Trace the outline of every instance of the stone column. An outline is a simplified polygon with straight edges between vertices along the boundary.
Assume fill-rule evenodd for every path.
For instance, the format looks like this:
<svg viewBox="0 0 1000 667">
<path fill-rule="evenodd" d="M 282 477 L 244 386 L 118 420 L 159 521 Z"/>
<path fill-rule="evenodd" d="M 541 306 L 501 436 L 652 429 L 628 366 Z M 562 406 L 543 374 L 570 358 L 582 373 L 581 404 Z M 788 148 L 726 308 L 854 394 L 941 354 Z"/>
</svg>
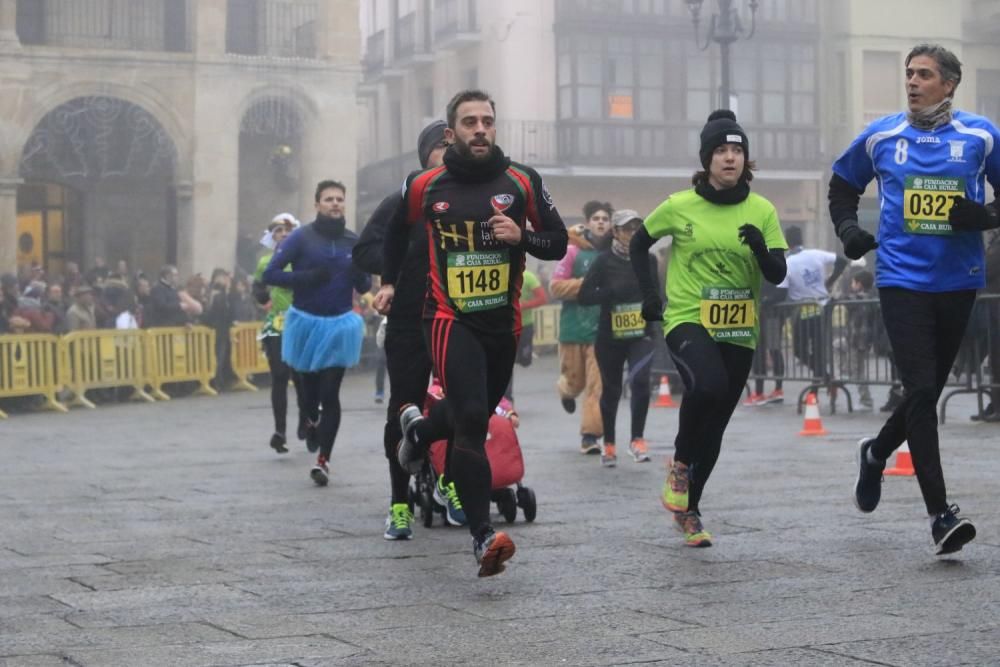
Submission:
<svg viewBox="0 0 1000 667">
<path fill-rule="evenodd" d="M 176 261 L 179 271 L 182 276 L 190 275 L 193 270 L 193 256 L 194 234 L 193 200 L 194 188 L 192 182 L 177 182 L 175 186 L 176 205 L 177 245 L 176 252 L 177 256 Z"/>
<path fill-rule="evenodd" d="M 17 189 L 23 181 L 18 178 L 0 176 L 0 272 L 16 272 L 17 234 L 17 209 L 16 205 Z"/>
<path fill-rule="evenodd" d="M 220 56 L 225 53 L 227 28 L 227 0 L 199 0 L 191 5 L 194 9 L 194 50 L 199 57 L 210 56 Z"/>
<path fill-rule="evenodd" d="M 22 49 L 16 30 L 16 0 L 0 0 L 0 52 L 8 52 Z"/>
</svg>

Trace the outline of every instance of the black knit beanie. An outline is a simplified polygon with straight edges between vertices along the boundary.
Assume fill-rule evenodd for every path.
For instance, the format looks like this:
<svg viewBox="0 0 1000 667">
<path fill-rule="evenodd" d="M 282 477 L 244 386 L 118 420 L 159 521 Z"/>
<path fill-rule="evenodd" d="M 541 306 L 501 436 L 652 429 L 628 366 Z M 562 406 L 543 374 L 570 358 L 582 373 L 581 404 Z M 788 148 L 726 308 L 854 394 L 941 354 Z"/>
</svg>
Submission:
<svg viewBox="0 0 1000 667">
<path fill-rule="evenodd" d="M 421 166 L 426 169 L 430 153 L 445 139 L 445 129 L 447 125 L 444 121 L 436 120 L 431 123 L 422 130 L 418 138 L 418 144 L 417 151 Z"/>
<path fill-rule="evenodd" d="M 741 126 L 737 123 L 735 114 L 731 110 L 721 109 L 712 112 L 709 116 L 706 124 L 702 130 L 700 137 L 701 143 L 699 151 L 699 156 L 703 168 L 708 169 L 714 150 L 721 145 L 728 143 L 738 144 L 742 146 L 746 162 L 750 160 L 748 139 Z"/>
</svg>

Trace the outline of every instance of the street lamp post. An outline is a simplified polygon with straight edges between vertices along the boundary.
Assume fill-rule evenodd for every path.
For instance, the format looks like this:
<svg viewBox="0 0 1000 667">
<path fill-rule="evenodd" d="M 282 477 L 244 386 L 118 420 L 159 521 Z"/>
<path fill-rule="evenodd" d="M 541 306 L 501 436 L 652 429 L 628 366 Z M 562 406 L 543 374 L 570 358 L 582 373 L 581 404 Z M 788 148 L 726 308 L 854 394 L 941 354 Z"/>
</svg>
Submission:
<svg viewBox="0 0 1000 667">
<path fill-rule="evenodd" d="M 733 7 L 733 0 L 718 0 L 719 12 L 712 15 L 704 45 L 701 45 L 699 26 L 700 16 L 703 0 L 685 0 L 694 24 L 696 44 L 700 50 L 706 50 L 713 41 L 720 45 L 721 65 L 720 108 L 730 109 L 730 45 L 741 38 L 750 39 L 755 31 L 755 15 L 760 3 L 756 0 L 749 0 L 749 7 L 751 14 L 751 22 L 749 31 L 744 29 L 737 9 Z"/>
</svg>

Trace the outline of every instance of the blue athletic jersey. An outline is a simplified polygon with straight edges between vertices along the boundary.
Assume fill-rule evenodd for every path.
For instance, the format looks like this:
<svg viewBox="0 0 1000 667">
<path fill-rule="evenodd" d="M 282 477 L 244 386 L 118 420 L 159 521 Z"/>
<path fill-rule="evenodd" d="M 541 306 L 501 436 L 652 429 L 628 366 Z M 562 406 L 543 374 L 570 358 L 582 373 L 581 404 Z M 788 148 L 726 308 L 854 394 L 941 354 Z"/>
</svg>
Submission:
<svg viewBox="0 0 1000 667">
<path fill-rule="evenodd" d="M 911 127 L 904 112 L 887 116 L 872 122 L 833 165 L 833 172 L 862 192 L 874 177 L 878 179 L 880 206 L 876 276 L 878 287 L 899 287 L 921 291 L 934 292 L 982 288 L 985 283 L 985 266 L 982 236 L 978 232 L 953 231 L 947 220 L 954 196 L 961 195 L 972 201 L 985 204 L 985 179 L 1000 192 L 1000 132 L 987 118 L 955 110 L 952 122 L 929 132 Z"/>
</svg>

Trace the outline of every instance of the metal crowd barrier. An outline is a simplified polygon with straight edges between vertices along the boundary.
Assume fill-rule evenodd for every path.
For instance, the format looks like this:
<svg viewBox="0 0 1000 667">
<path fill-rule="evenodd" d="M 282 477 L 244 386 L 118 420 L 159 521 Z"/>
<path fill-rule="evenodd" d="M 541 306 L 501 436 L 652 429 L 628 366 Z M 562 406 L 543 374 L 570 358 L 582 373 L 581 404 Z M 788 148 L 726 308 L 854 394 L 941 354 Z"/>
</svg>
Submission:
<svg viewBox="0 0 1000 667">
<path fill-rule="evenodd" d="M 534 324 L 533 347 L 550 347 L 558 345 L 560 312 L 561 309 L 559 304 L 547 304 L 534 309 Z"/>
<path fill-rule="evenodd" d="M 39 395 L 44 398 L 43 408 L 64 412 L 68 411 L 66 406 L 58 401 L 56 395 L 60 388 L 59 374 L 57 369 L 59 344 L 59 337 L 48 334 L 0 335 L 0 398 L 13 398 Z M 0 418 L 6 418 L 7 414 L 0 410 Z"/>
<path fill-rule="evenodd" d="M 855 387 L 864 405 L 874 405 L 869 389 L 876 386 L 895 387 L 900 383 L 877 299 L 842 299 L 822 304 L 818 302 L 786 302 L 762 306 L 760 314 L 760 334 L 754 368 L 749 380 L 804 382 L 806 387 L 798 395 L 797 404 L 800 413 L 807 393 L 824 389 L 845 394 L 849 413 L 855 408 L 851 387 Z M 978 395 L 979 413 L 983 414 L 983 397 L 1000 388 L 1000 295 L 980 295 L 953 370 L 949 375 L 940 405 L 940 422 L 945 423 L 947 402 L 956 395 L 973 393 Z M 990 363 L 984 369 L 984 361 L 988 358 Z M 836 401 L 830 404 L 836 410 Z"/>
<path fill-rule="evenodd" d="M 231 388 L 237 390 L 256 391 L 257 387 L 250 381 L 250 376 L 269 373 L 270 369 L 259 338 L 262 322 L 238 322 L 230 329 L 231 349 L 231 363 L 233 371 L 237 379 Z"/>
<path fill-rule="evenodd" d="M 96 406 L 84 395 L 87 390 L 117 387 L 130 387 L 134 390 L 131 398 L 151 402 L 155 400 L 144 388 L 151 383 L 147 358 L 146 331 L 137 330 L 100 330 L 71 332 L 60 339 L 60 366 L 62 383 L 71 394 L 70 406 L 81 405 L 92 409 Z"/>
<path fill-rule="evenodd" d="M 215 331 L 202 325 L 193 327 L 157 328 L 147 330 L 148 357 L 151 364 L 151 383 L 153 396 L 161 400 L 171 400 L 163 390 L 163 384 L 183 382 L 199 382 L 197 393 L 216 396 L 217 392 L 208 384 L 215 374 L 217 362 L 215 354 Z"/>
</svg>

